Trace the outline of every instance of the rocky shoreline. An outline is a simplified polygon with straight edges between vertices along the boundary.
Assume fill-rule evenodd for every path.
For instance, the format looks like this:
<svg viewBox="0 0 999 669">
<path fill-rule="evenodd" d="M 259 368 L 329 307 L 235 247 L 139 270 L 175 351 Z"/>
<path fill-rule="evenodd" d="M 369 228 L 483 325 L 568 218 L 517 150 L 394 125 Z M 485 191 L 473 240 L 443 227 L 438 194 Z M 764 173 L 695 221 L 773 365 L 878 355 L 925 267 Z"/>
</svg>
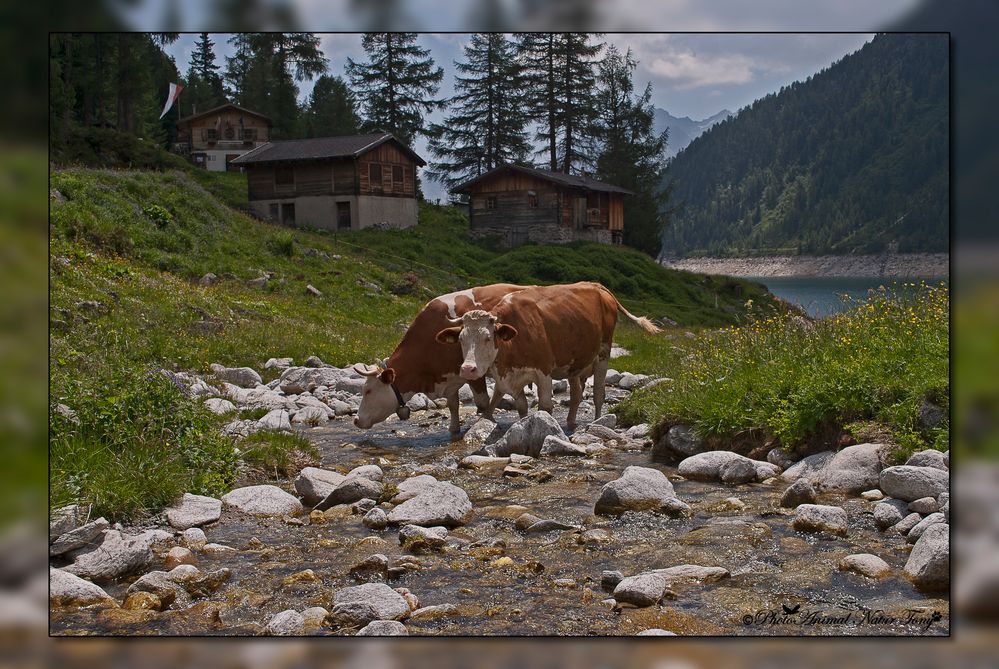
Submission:
<svg viewBox="0 0 999 669">
<path fill-rule="evenodd" d="M 709 257 L 665 260 L 661 263 L 668 268 L 708 274 L 716 274 L 740 277 L 768 277 L 891 278 L 947 278 L 949 274 L 949 253 L 912 253 L 908 254 L 884 254 L 837 256 L 766 256 L 735 258 Z"/>
</svg>

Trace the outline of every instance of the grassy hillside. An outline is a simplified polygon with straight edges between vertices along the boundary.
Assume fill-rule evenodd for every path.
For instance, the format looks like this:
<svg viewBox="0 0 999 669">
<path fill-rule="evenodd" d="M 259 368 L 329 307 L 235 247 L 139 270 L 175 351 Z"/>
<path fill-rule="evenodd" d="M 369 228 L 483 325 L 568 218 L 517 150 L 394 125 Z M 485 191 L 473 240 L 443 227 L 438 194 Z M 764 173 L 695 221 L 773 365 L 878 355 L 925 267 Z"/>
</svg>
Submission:
<svg viewBox="0 0 999 669">
<path fill-rule="evenodd" d="M 300 361 L 313 354 L 337 366 L 388 356 L 415 314 L 429 298 L 450 290 L 497 281 L 548 283 L 589 279 L 605 282 L 632 311 L 658 318 L 666 316 L 685 326 L 715 326 L 738 322 L 748 298 L 767 310 L 775 306 L 762 286 L 745 281 L 711 278 L 663 269 L 645 256 L 626 249 L 590 244 L 561 247 L 527 247 L 504 253 L 468 241 L 465 215 L 452 209 L 423 205 L 419 227 L 403 231 L 367 231 L 345 235 L 289 229 L 256 220 L 233 208 L 245 204 L 245 182 L 241 176 L 190 171 L 124 171 L 84 168 L 59 169 L 51 174 L 51 400 L 76 410 L 80 423 L 53 417 L 51 450 L 54 499 L 58 502 L 82 499 L 96 502 L 98 512 L 118 517 L 156 508 L 184 490 L 217 494 L 230 484 L 237 465 L 231 443 L 213 434 L 218 420 L 162 382 L 156 368 L 207 371 L 209 363 L 260 367 L 270 357 L 290 356 Z M 624 324 L 615 338 L 635 353 L 614 363 L 620 369 L 642 371 L 658 356 L 662 342 Z M 203 288 L 196 280 L 210 272 L 220 277 L 215 285 Z M 271 276 L 264 289 L 246 284 L 267 272 Z M 309 283 L 323 292 L 318 298 L 305 293 Z"/>
</svg>

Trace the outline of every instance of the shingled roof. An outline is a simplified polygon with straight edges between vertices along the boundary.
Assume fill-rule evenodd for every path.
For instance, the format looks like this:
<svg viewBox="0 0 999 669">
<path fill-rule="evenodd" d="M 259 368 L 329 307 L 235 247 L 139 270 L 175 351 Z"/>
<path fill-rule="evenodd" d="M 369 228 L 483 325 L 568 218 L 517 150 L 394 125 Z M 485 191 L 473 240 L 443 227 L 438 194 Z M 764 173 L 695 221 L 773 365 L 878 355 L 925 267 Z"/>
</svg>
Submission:
<svg viewBox="0 0 999 669">
<path fill-rule="evenodd" d="M 287 161 L 316 160 L 339 158 L 354 158 L 386 142 L 394 142 L 397 147 L 413 159 L 419 166 L 427 164 L 421 157 L 391 134 L 384 133 L 275 141 L 263 145 L 231 161 L 232 163 L 241 165 Z"/>
<path fill-rule="evenodd" d="M 271 119 L 267 116 L 258 112 L 230 103 L 225 103 L 221 105 L 205 111 L 192 114 L 177 121 L 178 125 L 189 122 L 195 119 L 219 113 L 225 110 L 231 109 L 243 113 L 255 116 L 266 120 L 268 124 L 271 124 Z"/>
<path fill-rule="evenodd" d="M 465 182 L 454 188 L 453 192 L 463 193 L 469 191 L 471 186 L 505 171 L 514 171 L 530 175 L 556 184 L 585 190 L 629 194 L 633 194 L 633 192 L 624 188 L 587 177 L 567 174 L 560 172 L 529 167 L 515 164 L 503 164 L 475 178 Z"/>
</svg>

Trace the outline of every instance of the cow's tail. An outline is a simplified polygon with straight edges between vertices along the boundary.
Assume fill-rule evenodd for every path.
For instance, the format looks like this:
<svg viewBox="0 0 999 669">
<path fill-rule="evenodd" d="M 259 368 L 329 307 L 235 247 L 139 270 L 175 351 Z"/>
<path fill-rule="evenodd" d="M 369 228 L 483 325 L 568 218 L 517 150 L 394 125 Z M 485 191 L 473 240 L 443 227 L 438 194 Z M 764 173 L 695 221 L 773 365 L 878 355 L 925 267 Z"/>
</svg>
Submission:
<svg viewBox="0 0 999 669">
<path fill-rule="evenodd" d="M 642 317 L 636 316 L 629 312 L 611 292 L 611 291 L 601 284 L 596 284 L 611 297 L 617 305 L 617 310 L 635 324 L 646 332 L 654 334 L 662 332 L 662 329 L 657 326 L 649 319 L 643 316 Z"/>
</svg>

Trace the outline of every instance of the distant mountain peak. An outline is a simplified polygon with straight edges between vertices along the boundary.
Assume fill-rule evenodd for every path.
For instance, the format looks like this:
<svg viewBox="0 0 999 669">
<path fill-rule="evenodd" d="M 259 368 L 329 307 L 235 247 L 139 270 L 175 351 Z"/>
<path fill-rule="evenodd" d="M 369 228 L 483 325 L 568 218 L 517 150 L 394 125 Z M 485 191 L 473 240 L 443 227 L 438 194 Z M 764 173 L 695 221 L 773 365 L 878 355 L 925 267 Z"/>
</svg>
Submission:
<svg viewBox="0 0 999 669">
<path fill-rule="evenodd" d="M 717 123 L 730 117 L 732 113 L 728 110 L 724 109 L 711 116 L 701 120 L 693 120 L 689 116 L 681 117 L 675 117 L 664 109 L 656 107 L 654 111 L 654 129 L 658 133 L 669 128 L 669 140 L 666 153 L 666 157 L 673 157 L 699 135 Z"/>
</svg>

